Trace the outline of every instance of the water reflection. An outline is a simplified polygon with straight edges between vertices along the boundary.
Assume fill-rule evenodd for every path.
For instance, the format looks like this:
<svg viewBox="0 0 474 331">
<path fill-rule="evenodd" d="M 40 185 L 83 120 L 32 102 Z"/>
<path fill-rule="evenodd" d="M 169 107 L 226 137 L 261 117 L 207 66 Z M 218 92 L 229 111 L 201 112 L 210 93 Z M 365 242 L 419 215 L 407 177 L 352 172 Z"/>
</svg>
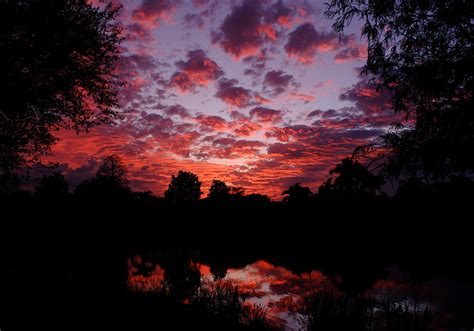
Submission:
<svg viewBox="0 0 474 331">
<path fill-rule="evenodd" d="M 284 267 L 274 265 L 265 260 L 259 260 L 241 267 L 212 266 L 189 259 L 174 259 L 170 262 L 165 260 L 158 263 L 152 258 L 145 258 L 139 254 L 128 258 L 128 288 L 135 292 L 157 292 L 170 294 L 187 304 L 206 293 L 208 300 L 211 292 L 228 293 L 227 301 L 232 301 L 232 296 L 237 292 L 243 305 L 252 311 L 260 309 L 265 312 L 265 317 L 272 329 L 293 330 L 301 329 L 308 300 L 316 293 L 324 291 L 338 298 L 345 295 L 336 285 L 341 281 L 337 276 L 329 276 L 318 270 L 308 272 L 296 273 Z M 410 282 L 408 275 L 401 272 L 395 267 L 386 268 L 387 278 L 378 280 L 362 294 L 362 298 L 369 298 L 376 303 L 367 308 L 370 314 L 381 315 L 400 316 L 408 314 L 411 319 L 419 319 L 424 318 L 431 321 L 431 310 L 439 326 L 445 324 L 447 320 L 452 319 L 453 310 L 443 306 L 445 296 L 454 284 L 440 280 L 416 285 Z M 341 305 L 337 298 L 334 304 Z M 460 293 L 455 293 L 457 300 Z"/>
</svg>

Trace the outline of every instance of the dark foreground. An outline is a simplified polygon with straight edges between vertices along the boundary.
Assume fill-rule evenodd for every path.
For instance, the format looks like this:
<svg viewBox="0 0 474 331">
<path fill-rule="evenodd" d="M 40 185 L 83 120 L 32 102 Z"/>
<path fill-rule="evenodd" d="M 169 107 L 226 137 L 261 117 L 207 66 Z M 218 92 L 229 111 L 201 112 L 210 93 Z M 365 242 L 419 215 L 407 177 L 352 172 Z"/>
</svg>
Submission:
<svg viewBox="0 0 474 331">
<path fill-rule="evenodd" d="M 322 330 L 470 330 L 474 325 L 474 301 L 450 292 L 441 304 L 457 308 L 444 314 L 441 307 L 424 307 L 397 303 L 390 297 L 379 299 L 380 321 L 366 315 L 374 310 L 367 292 L 381 282 L 390 280 L 387 270 L 394 267 L 409 275 L 409 284 L 418 285 L 444 279 L 461 288 L 458 293 L 470 291 L 474 283 L 471 256 L 472 243 L 470 226 L 471 200 L 410 202 L 404 201 L 328 203 L 324 206 L 277 206 L 234 208 L 230 206 L 219 208 L 202 206 L 170 207 L 151 205 L 119 205 L 105 199 L 101 207 L 65 202 L 61 205 L 53 203 L 17 202 L 4 203 L 1 234 L 2 253 L 0 292 L 0 329 L 5 330 L 186 330 L 277 329 L 282 327 L 268 318 L 268 307 L 251 305 L 242 288 L 224 283 L 231 275 L 259 261 L 260 265 L 287 271 L 295 277 L 314 274 L 317 270 L 332 286 L 318 287 L 305 294 L 298 309 L 301 327 Z M 131 277 L 146 282 L 158 274 L 157 270 L 164 271 L 158 286 L 148 291 L 131 287 Z M 208 268 L 212 286 L 204 286 L 203 267 Z"/>
</svg>

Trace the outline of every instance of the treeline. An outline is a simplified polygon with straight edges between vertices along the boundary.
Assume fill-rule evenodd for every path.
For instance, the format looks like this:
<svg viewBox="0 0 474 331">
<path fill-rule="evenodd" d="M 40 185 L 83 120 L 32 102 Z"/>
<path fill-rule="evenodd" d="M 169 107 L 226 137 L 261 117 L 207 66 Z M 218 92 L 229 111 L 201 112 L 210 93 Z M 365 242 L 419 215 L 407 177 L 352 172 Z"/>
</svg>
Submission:
<svg viewBox="0 0 474 331">
<path fill-rule="evenodd" d="M 125 166 L 118 155 L 111 155 L 104 158 L 97 171 L 95 176 L 82 182 L 71 192 L 70 187 L 63 174 L 56 172 L 42 177 L 33 191 L 17 189 L 3 194 L 2 200 L 13 201 L 33 201 L 43 204 L 73 202 L 109 208 L 129 204 L 185 208 L 208 207 L 218 208 L 233 207 L 267 208 L 281 206 L 298 208 L 339 204 L 359 204 L 382 205 L 390 201 L 411 205 L 427 202 L 448 203 L 461 202 L 474 197 L 474 183 L 469 177 L 452 176 L 445 180 L 429 184 L 421 178 L 414 177 L 399 181 L 395 192 L 390 196 L 382 189 L 386 180 L 380 175 L 375 175 L 359 162 L 346 157 L 329 172 L 330 177 L 320 186 L 317 192 L 312 192 L 310 188 L 297 183 L 282 192 L 282 201 L 271 200 L 267 195 L 256 193 L 246 194 L 244 188 L 227 185 L 223 180 L 214 179 L 206 194 L 203 188 L 198 176 L 190 172 L 179 171 L 177 175 L 173 175 L 163 197 L 158 197 L 150 191 L 135 191 L 130 187 Z"/>
</svg>

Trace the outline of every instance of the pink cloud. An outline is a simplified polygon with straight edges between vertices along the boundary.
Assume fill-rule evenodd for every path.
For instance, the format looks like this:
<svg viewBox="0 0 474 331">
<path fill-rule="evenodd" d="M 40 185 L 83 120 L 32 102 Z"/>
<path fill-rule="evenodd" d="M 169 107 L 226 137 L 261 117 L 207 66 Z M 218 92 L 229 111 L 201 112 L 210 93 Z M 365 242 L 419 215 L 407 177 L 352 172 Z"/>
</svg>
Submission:
<svg viewBox="0 0 474 331">
<path fill-rule="evenodd" d="M 330 33 L 316 31 L 313 24 L 309 23 L 304 23 L 299 26 L 289 34 L 288 42 L 285 46 L 285 49 L 288 55 L 295 58 L 302 63 L 306 64 L 310 64 L 314 62 L 314 59 L 317 54 L 336 50 L 339 46 L 339 38 L 335 32 L 328 32 Z"/>
<path fill-rule="evenodd" d="M 234 86 L 239 82 L 236 80 L 230 80 L 223 78 L 219 80 L 217 92 L 215 96 L 223 101 L 229 105 L 234 106 L 239 108 L 243 108 L 247 107 L 250 103 L 252 96 L 251 91 L 247 89 L 238 86 Z"/>
<path fill-rule="evenodd" d="M 219 44 L 223 50 L 237 59 L 257 54 L 266 41 L 276 41 L 278 37 L 277 32 L 273 26 L 262 22 L 262 18 L 264 14 L 264 9 L 263 5 L 260 1 L 244 0 L 242 5 L 233 7 L 231 12 L 225 19 L 219 30 L 213 33 L 213 42 Z"/>
<path fill-rule="evenodd" d="M 272 91 L 272 96 L 276 96 L 286 91 L 289 85 L 289 84 L 293 82 L 293 75 L 287 74 L 283 71 L 279 70 L 273 70 L 266 73 L 263 83 L 265 89 L 270 88 Z"/>
<path fill-rule="evenodd" d="M 290 98 L 305 101 L 303 102 L 308 103 L 313 101 L 317 98 L 314 96 L 308 95 L 300 93 L 292 92 L 289 95 Z"/>
<path fill-rule="evenodd" d="M 155 26 L 159 25 L 160 21 L 169 21 L 176 11 L 176 7 L 179 1 L 171 0 L 142 0 L 141 4 L 132 12 L 132 16 L 134 20 L 148 26 Z"/>
<path fill-rule="evenodd" d="M 263 107 L 257 107 L 250 110 L 250 117 L 256 119 L 260 122 L 267 123 L 274 123 L 282 121 L 282 112 L 279 110 L 275 110 Z"/>
<path fill-rule="evenodd" d="M 180 71 L 174 73 L 170 80 L 170 85 L 178 88 L 181 92 L 185 93 L 193 90 L 197 86 L 207 86 L 209 82 L 217 79 L 224 74 L 221 68 L 212 60 L 206 56 L 203 50 L 198 49 L 187 53 L 187 61 L 180 61 L 175 64 Z"/>
</svg>

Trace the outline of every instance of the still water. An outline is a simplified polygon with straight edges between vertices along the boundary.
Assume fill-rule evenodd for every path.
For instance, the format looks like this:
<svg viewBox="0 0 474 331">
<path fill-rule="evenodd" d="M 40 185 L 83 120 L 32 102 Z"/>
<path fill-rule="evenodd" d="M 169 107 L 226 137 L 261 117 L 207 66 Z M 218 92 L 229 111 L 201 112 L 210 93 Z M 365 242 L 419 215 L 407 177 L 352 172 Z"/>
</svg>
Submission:
<svg viewBox="0 0 474 331">
<path fill-rule="evenodd" d="M 137 254 L 128 257 L 128 289 L 133 292 L 163 293 L 172 284 L 194 283 L 194 285 L 182 285 L 190 290 L 181 296 L 183 304 L 190 304 L 191 297 L 202 288 L 210 288 L 219 284 L 226 284 L 245 297 L 245 304 L 263 309 L 272 329 L 281 330 L 305 330 L 306 299 L 319 291 L 330 291 L 336 295 L 343 295 L 347 289 L 344 285 L 345 281 L 338 274 L 328 273 L 315 269 L 294 271 L 291 267 L 260 259 L 226 265 L 221 263 L 217 267 L 199 259 L 154 258 L 150 255 Z M 436 278 L 414 281 L 409 272 L 402 270 L 394 265 L 383 267 L 382 277 L 374 279 L 366 288 L 359 290 L 356 295 L 373 300 L 376 304 L 373 311 L 377 314 L 385 303 L 410 311 L 424 312 L 429 310 L 433 320 L 431 330 L 470 330 L 474 314 L 474 287 L 472 283 L 446 278 Z M 358 270 L 352 270 L 356 278 Z"/>
</svg>

